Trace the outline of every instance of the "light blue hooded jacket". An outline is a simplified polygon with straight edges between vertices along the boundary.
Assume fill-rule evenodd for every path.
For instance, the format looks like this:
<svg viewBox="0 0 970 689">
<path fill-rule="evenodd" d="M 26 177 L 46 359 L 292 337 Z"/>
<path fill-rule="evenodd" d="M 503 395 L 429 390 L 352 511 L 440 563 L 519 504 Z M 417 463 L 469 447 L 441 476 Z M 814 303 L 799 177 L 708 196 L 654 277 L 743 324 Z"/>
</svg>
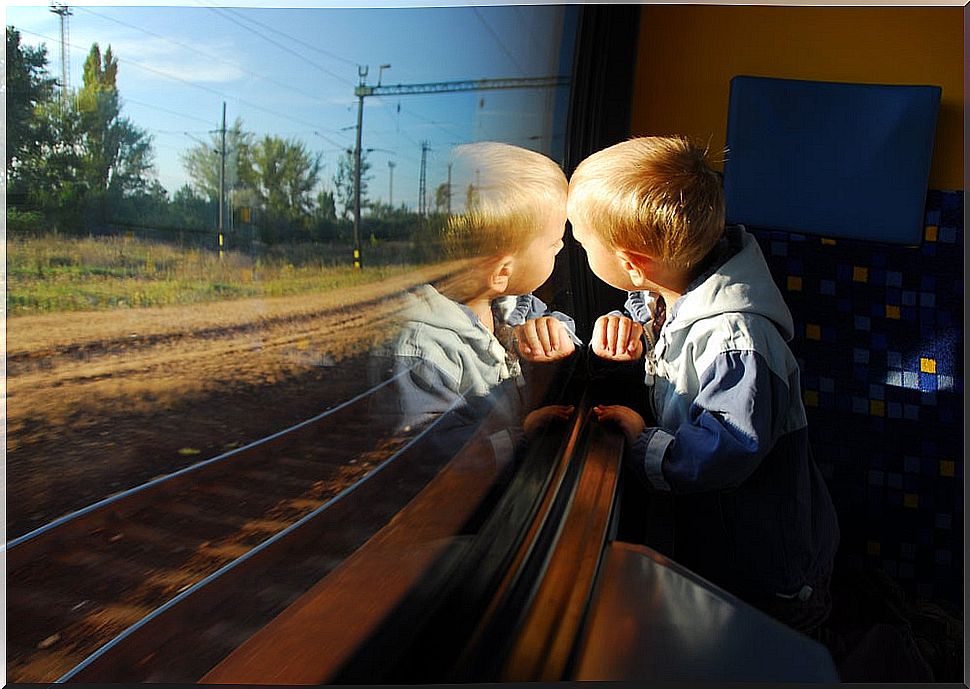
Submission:
<svg viewBox="0 0 970 689">
<path fill-rule="evenodd" d="M 434 430 L 453 453 L 477 423 L 490 414 L 497 429 L 490 437 L 496 456 L 507 460 L 521 435 L 520 426 L 523 408 L 520 390 L 524 383 L 517 360 L 509 356 L 497 337 L 485 327 L 469 308 L 442 295 L 430 285 L 424 285 L 408 293 L 396 337 L 372 354 L 371 375 L 375 380 L 395 376 L 393 383 L 375 400 L 371 412 L 391 419 L 399 430 L 406 432 L 426 426 L 451 410 L 451 418 L 445 425 Z M 576 344 L 582 344 L 574 334 L 575 327 L 572 319 L 560 312 L 550 312 L 541 300 L 530 295 L 500 297 L 492 302 L 497 324 L 518 325 L 542 316 L 553 316 L 565 324 Z"/>
<path fill-rule="evenodd" d="M 634 469 L 652 490 L 693 497 L 680 502 L 692 506 L 678 533 L 683 563 L 718 582 L 731 582 L 735 588 L 787 596 L 828 576 L 839 536 L 835 512 L 824 481 L 811 456 L 797 362 L 786 342 L 793 337 L 793 320 L 754 237 L 738 226 L 727 228 L 706 269 L 668 310 L 658 336 L 645 356 L 645 378 L 656 426 L 645 429 L 630 451 Z M 651 333 L 657 297 L 652 293 L 630 292 L 626 306 L 628 313 Z"/>
</svg>

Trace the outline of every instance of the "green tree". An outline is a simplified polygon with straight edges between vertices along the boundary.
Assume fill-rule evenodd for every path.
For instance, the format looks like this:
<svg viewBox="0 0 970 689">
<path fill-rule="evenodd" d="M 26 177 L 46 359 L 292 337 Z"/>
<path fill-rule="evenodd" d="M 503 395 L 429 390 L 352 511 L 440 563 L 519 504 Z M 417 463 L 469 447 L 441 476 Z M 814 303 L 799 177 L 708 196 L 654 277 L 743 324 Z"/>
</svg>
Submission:
<svg viewBox="0 0 970 689">
<path fill-rule="evenodd" d="M 76 100 L 84 136 L 85 180 L 96 195 L 112 192 L 116 197 L 126 193 L 146 190 L 153 165 L 153 153 L 150 136 L 121 114 L 120 96 L 117 89 L 118 63 L 109 46 L 102 57 L 98 44 L 94 43 L 84 63 L 83 83 Z"/>
<path fill-rule="evenodd" d="M 211 135 L 209 144 L 201 143 L 190 149 L 181 156 L 184 167 L 192 182 L 193 191 L 217 202 L 220 193 L 221 147 L 221 133 L 217 133 Z M 243 190 L 254 188 L 255 178 L 252 161 L 253 134 L 244 130 L 242 120 L 238 117 L 226 131 L 226 184 L 227 194 L 231 191 L 236 192 L 233 196 L 241 196 Z"/>
<path fill-rule="evenodd" d="M 465 198 L 465 208 L 466 210 L 474 208 L 477 205 L 479 196 L 478 189 L 471 183 L 467 186 Z"/>
<path fill-rule="evenodd" d="M 210 228 L 215 226 L 218 211 L 217 200 L 196 194 L 191 185 L 184 185 L 174 193 L 171 204 L 172 212 L 176 224 L 182 227 L 194 229 Z"/>
<path fill-rule="evenodd" d="M 8 188 L 11 193 L 22 193 L 27 190 L 22 175 L 25 164 L 29 165 L 29 160 L 37 155 L 38 146 L 51 144 L 43 137 L 50 132 L 44 128 L 38 116 L 38 110 L 53 101 L 55 80 L 47 71 L 48 60 L 46 46 L 35 48 L 21 45 L 20 33 L 12 26 L 6 26 L 6 168 L 8 176 Z"/>
<path fill-rule="evenodd" d="M 443 182 L 436 187 L 434 204 L 436 213 L 447 213 L 450 204 L 451 191 L 448 182 Z"/>
<path fill-rule="evenodd" d="M 7 37 L 8 78 L 13 92 L 8 100 L 8 171 L 12 190 L 25 197 L 27 204 L 40 209 L 57 225 L 67 229 L 81 221 L 102 223 L 107 220 L 110 203 L 117 204 L 127 194 L 148 191 L 153 155 L 150 137 L 121 114 L 119 97 L 116 85 L 118 64 L 110 49 L 103 56 L 95 43 L 85 61 L 83 87 L 76 93 L 54 98 L 53 79 L 46 76 L 47 58 L 45 48 L 31 49 L 20 46 L 19 33 L 8 26 Z"/>
<path fill-rule="evenodd" d="M 33 125 L 36 129 L 33 151 L 16 166 L 18 184 L 23 185 L 30 206 L 41 209 L 57 226 L 65 227 L 76 223 L 83 213 L 88 192 L 88 185 L 84 179 L 84 136 L 74 103 L 69 99 L 48 101 L 37 106 Z"/>
<path fill-rule="evenodd" d="M 329 190 L 322 190 L 317 194 L 316 201 L 316 214 L 319 219 L 327 221 L 335 221 L 337 218 L 336 203 L 333 191 Z"/>
<path fill-rule="evenodd" d="M 354 205 L 355 185 L 354 181 L 355 159 L 353 150 L 347 149 L 344 156 L 339 159 L 336 172 L 333 178 L 336 200 L 341 208 L 343 218 L 352 218 L 354 213 Z M 367 159 L 366 152 L 361 152 L 361 175 L 360 186 L 361 208 L 365 208 L 368 204 L 366 200 L 368 184 L 372 176 L 368 174 L 371 166 Z"/>
<path fill-rule="evenodd" d="M 312 192 L 319 182 L 321 163 L 321 156 L 310 152 L 302 142 L 268 135 L 253 145 L 252 160 L 256 183 L 256 192 L 264 208 L 275 217 L 291 222 L 307 223 L 313 205 Z"/>
</svg>

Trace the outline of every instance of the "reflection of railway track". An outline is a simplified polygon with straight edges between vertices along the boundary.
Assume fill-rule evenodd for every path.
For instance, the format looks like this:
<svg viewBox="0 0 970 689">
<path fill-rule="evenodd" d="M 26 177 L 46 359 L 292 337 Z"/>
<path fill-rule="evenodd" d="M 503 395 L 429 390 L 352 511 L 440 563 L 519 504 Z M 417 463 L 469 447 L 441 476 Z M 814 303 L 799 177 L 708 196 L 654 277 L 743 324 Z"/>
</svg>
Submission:
<svg viewBox="0 0 970 689">
<path fill-rule="evenodd" d="M 277 434 L 129 490 L 53 522 L 7 544 L 8 679 L 20 682 L 53 681 L 88 657 L 103 644 L 198 586 L 216 573 L 250 568 L 253 562 L 265 562 L 284 555 L 271 555 L 273 538 L 308 515 L 326 511 L 358 494 L 370 496 L 381 485 L 403 499 L 414 490 L 405 479 L 409 472 L 417 481 L 427 480 L 422 471 L 413 467 L 407 472 L 387 466 L 410 458 L 404 438 L 394 438 L 376 425 L 366 410 L 371 390 L 338 407 Z M 317 578 L 342 555 L 333 553 L 334 562 L 318 560 L 312 568 Z M 345 490 L 373 473 L 367 489 Z M 366 539 L 366 522 L 354 534 Z M 257 558 L 252 551 L 264 543 Z M 263 601 L 259 605 L 273 607 L 276 603 Z M 279 590 L 283 599 L 292 594 Z"/>
</svg>

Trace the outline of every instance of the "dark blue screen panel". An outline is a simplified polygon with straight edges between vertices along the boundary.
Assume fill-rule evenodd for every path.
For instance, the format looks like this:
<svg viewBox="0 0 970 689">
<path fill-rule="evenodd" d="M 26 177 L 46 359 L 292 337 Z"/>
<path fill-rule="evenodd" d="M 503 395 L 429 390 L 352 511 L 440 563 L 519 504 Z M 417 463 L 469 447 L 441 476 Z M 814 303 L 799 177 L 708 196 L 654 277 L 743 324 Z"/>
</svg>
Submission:
<svg viewBox="0 0 970 689">
<path fill-rule="evenodd" d="M 731 84 L 724 180 L 728 221 L 756 227 L 913 245 L 919 244 L 941 91 L 941 87 L 820 82 L 736 75 Z"/>
</svg>

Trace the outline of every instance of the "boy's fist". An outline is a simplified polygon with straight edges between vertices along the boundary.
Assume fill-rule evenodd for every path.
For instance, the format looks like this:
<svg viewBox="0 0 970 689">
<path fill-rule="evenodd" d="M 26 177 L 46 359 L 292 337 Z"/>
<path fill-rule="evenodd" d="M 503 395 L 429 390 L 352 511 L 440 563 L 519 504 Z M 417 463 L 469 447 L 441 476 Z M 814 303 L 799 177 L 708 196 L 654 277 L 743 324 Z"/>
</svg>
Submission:
<svg viewBox="0 0 970 689">
<path fill-rule="evenodd" d="M 512 329 L 518 344 L 519 354 L 528 361 L 537 362 L 550 362 L 566 358 L 574 352 L 575 346 L 565 325 L 553 317 L 546 316 L 530 320 Z"/>
<path fill-rule="evenodd" d="M 628 317 L 615 315 L 605 315 L 598 318 L 594 326 L 591 344 L 594 353 L 601 358 L 614 361 L 631 361 L 636 360 L 643 356 L 644 350 L 642 339 L 643 327 Z"/>
<path fill-rule="evenodd" d="M 597 405 L 592 410 L 600 422 L 617 424 L 626 437 L 630 448 L 646 427 L 644 420 L 638 413 L 627 407 L 618 405 Z"/>
</svg>

